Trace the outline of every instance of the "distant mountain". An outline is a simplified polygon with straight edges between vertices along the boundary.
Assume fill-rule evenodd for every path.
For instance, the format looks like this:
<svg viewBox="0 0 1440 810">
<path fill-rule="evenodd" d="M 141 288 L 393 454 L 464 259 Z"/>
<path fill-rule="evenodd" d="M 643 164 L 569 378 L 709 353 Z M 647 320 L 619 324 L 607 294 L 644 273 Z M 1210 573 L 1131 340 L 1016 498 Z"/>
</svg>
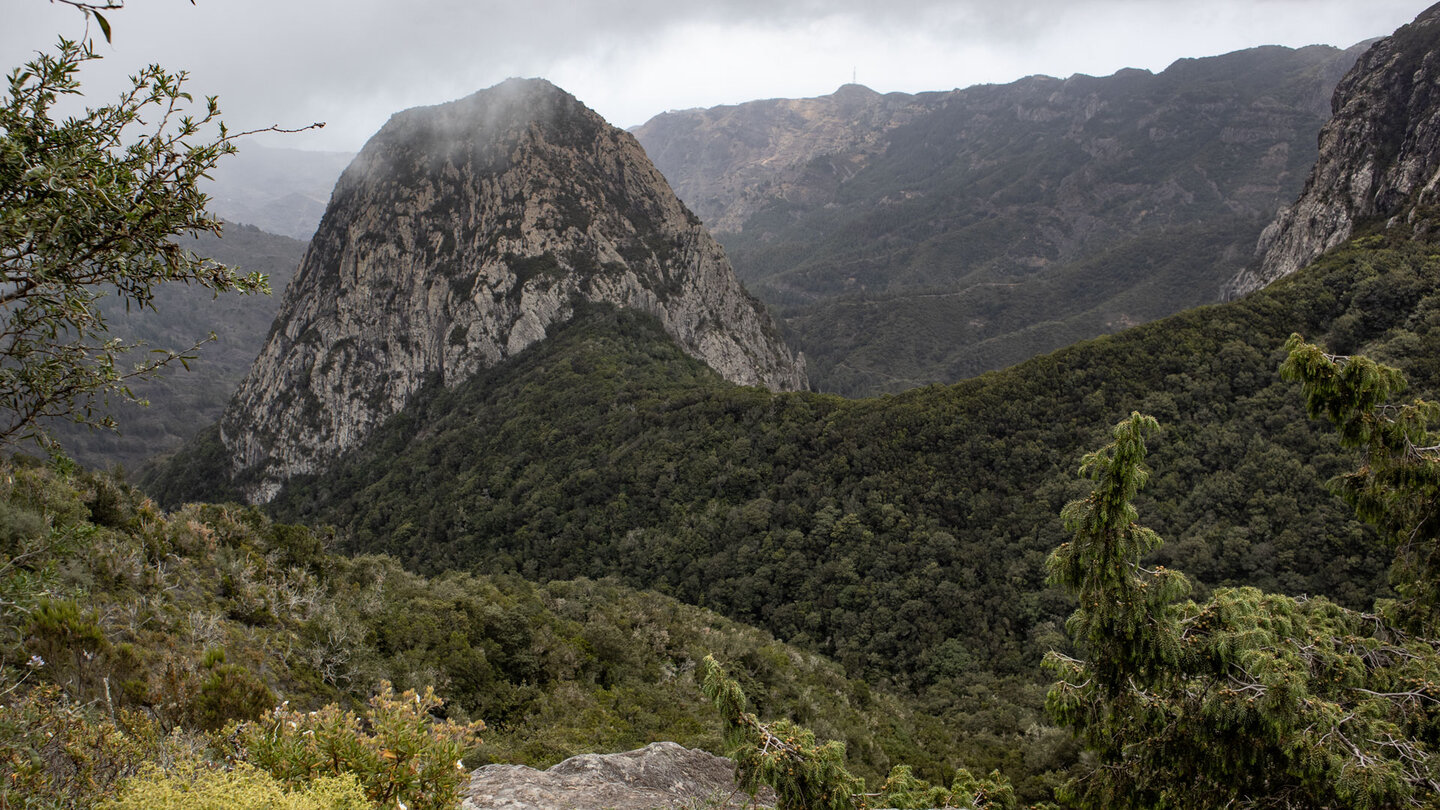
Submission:
<svg viewBox="0 0 1440 810">
<path fill-rule="evenodd" d="M 261 231 L 253 226 L 225 223 L 221 239 L 208 234 L 181 243 L 197 253 L 246 271 L 267 274 L 273 294 L 244 296 L 227 294 L 217 297 L 205 288 L 168 285 L 157 287 L 153 310 L 126 312 L 123 306 L 111 305 L 103 307 L 114 334 L 130 340 L 144 340 L 149 346 L 180 350 L 214 332 L 217 339 L 202 346 L 187 370 L 177 365 L 157 379 L 133 385 L 136 394 L 149 400 L 148 408 L 121 404 L 113 410 L 120 430 L 116 433 L 57 423 L 53 431 L 69 455 L 86 465 L 103 468 L 118 464 L 134 470 L 153 457 L 172 452 L 202 428 L 217 419 L 256 355 L 279 309 L 282 296 L 304 252 L 307 243 Z"/>
<path fill-rule="evenodd" d="M 1392 232 L 1403 238 L 1429 235 L 1434 227 L 1430 212 L 1440 201 L 1440 87 L 1434 78 L 1440 73 L 1440 4 L 1368 50 L 1335 90 L 1333 117 L 1321 132 L 1319 157 L 1301 196 L 1261 236 L 1258 262 L 1237 275 L 1227 287 L 1229 295 L 1242 295 L 1289 274 L 1357 233 Z"/>
<path fill-rule="evenodd" d="M 202 188 L 212 196 L 211 211 L 225 220 L 253 225 L 265 231 L 305 241 L 311 238 L 324 212 L 335 182 L 355 155 L 349 152 L 315 151 L 269 147 L 245 140 L 236 154 L 221 161 L 212 172 L 212 180 Z"/>
<path fill-rule="evenodd" d="M 1316 46 L 1297 50 L 1269 46 L 1212 58 L 1181 60 L 1160 74 L 1130 69 L 1108 77 L 1028 78 L 1009 84 L 933 93 L 881 95 L 854 84 L 817 99 L 756 101 L 736 106 L 666 113 L 635 129 L 636 136 L 682 196 L 717 233 L 742 280 L 780 315 L 791 342 L 806 353 L 816 388 L 848 394 L 869 394 L 973 376 L 1090 337 L 1219 299 L 1221 287 L 1248 261 L 1261 230 L 1297 192 L 1316 157 L 1315 136 L 1328 116 L 1330 92 L 1361 51 Z"/>
<path fill-rule="evenodd" d="M 764 308 L 741 287 L 717 243 L 674 195 L 631 135 L 612 127 L 568 94 L 541 80 L 513 80 L 456 102 L 398 113 L 371 140 L 342 176 L 263 350 L 221 420 L 223 441 L 250 500 L 267 501 L 292 474 L 318 471 L 361 442 L 432 378 L 452 387 L 542 339 L 586 304 L 603 303 L 640 310 L 657 317 L 681 348 L 733 382 L 788 390 L 806 387 L 803 365 L 786 349 Z"/>
</svg>

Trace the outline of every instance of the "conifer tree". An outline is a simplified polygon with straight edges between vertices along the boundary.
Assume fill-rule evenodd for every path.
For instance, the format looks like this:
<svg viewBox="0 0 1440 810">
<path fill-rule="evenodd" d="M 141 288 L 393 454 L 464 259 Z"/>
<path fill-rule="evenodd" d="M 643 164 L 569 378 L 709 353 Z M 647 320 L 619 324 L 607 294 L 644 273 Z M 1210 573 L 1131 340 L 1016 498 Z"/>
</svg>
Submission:
<svg viewBox="0 0 1440 810">
<path fill-rule="evenodd" d="M 1440 440 L 1428 427 L 1440 412 L 1440 404 L 1419 399 L 1395 405 L 1389 401 L 1407 388 L 1401 372 L 1367 358 L 1332 355 L 1292 334 L 1286 345 L 1288 356 L 1281 368 L 1283 377 L 1302 383 L 1308 414 L 1313 418 L 1325 418 L 1335 425 L 1342 446 L 1360 450 L 1364 458 L 1359 470 L 1332 480 L 1332 489 L 1353 508 L 1360 519 L 1374 526 L 1396 551 L 1391 580 L 1401 601 L 1380 605 L 1388 618 L 1412 632 L 1435 636 L 1440 626 L 1440 490 Z"/>
<path fill-rule="evenodd" d="M 1071 592 L 1081 603 L 1068 626 L 1084 658 L 1047 655 L 1047 667 L 1059 675 L 1046 703 L 1057 721 L 1073 728 L 1094 756 L 1088 773 L 1066 785 L 1060 798 L 1082 807 L 1141 807 L 1360 808 L 1440 806 L 1440 765 L 1434 753 L 1440 734 L 1440 646 L 1396 628 L 1382 616 L 1347 610 L 1324 599 L 1265 594 L 1254 588 L 1218 589 L 1209 603 L 1179 602 L 1186 584 L 1177 573 L 1143 567 L 1142 554 L 1160 544 L 1154 533 L 1139 527 L 1131 500 L 1146 479 L 1144 438 L 1157 427 L 1152 419 L 1135 414 L 1115 427 L 1113 443 L 1086 457 L 1081 470 L 1097 482 L 1090 498 L 1067 505 L 1063 514 L 1074 537 L 1050 557 L 1051 581 Z M 1372 384 L 1347 413 L 1360 423 L 1374 421 L 1385 407 Z M 1376 370 L 1365 375 L 1393 388 L 1399 376 Z"/>
</svg>

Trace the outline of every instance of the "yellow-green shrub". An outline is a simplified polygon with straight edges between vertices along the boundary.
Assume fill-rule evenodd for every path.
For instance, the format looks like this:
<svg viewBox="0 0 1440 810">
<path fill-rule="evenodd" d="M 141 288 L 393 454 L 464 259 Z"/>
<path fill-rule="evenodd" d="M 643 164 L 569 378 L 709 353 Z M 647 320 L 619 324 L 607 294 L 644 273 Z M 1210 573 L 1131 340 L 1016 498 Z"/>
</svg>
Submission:
<svg viewBox="0 0 1440 810">
<path fill-rule="evenodd" d="M 152 764 L 147 766 L 136 776 L 125 781 L 116 798 L 97 804 L 97 810 L 366 810 L 370 805 L 354 776 L 347 774 L 319 777 L 303 785 L 291 789 L 266 772 L 243 763 L 231 769 L 211 769 L 197 763 L 188 763 L 167 772 Z"/>
</svg>

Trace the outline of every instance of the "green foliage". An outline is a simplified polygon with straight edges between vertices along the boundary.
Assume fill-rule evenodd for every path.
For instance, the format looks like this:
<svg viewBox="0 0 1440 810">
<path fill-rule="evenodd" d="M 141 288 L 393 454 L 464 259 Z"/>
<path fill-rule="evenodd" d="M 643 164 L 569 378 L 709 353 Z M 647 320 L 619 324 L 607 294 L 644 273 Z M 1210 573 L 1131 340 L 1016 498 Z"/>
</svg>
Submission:
<svg viewBox="0 0 1440 810">
<path fill-rule="evenodd" d="M 233 665 L 220 664 L 214 667 L 201 683 L 192 703 L 191 710 L 195 725 L 202 730 L 217 731 L 233 720 L 254 720 L 275 704 L 275 696 L 264 682 L 245 668 Z"/>
<path fill-rule="evenodd" d="M 755 795 L 763 785 L 775 790 L 779 810 L 851 810 L 856 807 L 856 795 L 863 790 L 864 782 L 844 769 L 844 745 L 834 741 L 818 744 L 812 732 L 785 720 L 771 724 L 761 723 L 754 714 L 747 712 L 747 701 L 738 684 L 727 677 L 713 657 L 707 656 L 703 662 L 703 689 L 720 713 L 728 755 L 735 760 L 737 779 L 741 787 Z"/>
<path fill-rule="evenodd" d="M 702 689 L 721 716 L 727 754 L 734 759 L 738 784 L 755 798 L 764 787 L 773 790 L 779 810 L 861 810 L 872 807 L 905 809 L 963 807 L 978 810 L 1015 810 L 1015 793 L 1008 779 L 995 770 L 985 779 L 976 779 L 968 770 L 959 769 L 950 790 L 916 778 L 910 765 L 895 765 L 876 793 L 865 793 L 865 781 L 846 770 L 844 744 L 833 740 L 819 744 L 813 732 L 791 721 L 762 722 L 748 710 L 748 702 L 739 684 L 727 675 L 713 656 L 706 656 L 701 666 L 703 673 Z"/>
<path fill-rule="evenodd" d="M 285 519 L 335 523 L 352 551 L 384 551 L 426 572 L 476 565 L 542 580 L 609 576 L 717 609 L 841 660 L 854 676 L 889 677 L 930 672 L 929 660 L 951 639 L 963 639 L 969 654 L 1006 676 L 1029 673 L 1041 654 L 1035 640 L 1057 633 L 1069 611 L 1057 591 L 1046 591 L 1043 562 L 1064 530 L 1055 513 L 1079 493 L 1064 470 L 1102 425 L 1140 407 L 1166 419 L 1171 435 L 1160 451 L 1166 472 L 1152 484 L 1154 527 L 1173 539 L 1150 562 L 1190 571 L 1200 590 L 1233 584 L 1328 595 L 1357 608 L 1385 592 L 1384 553 L 1364 543 L 1367 530 L 1323 486 L 1344 464 L 1273 373 L 1283 342 L 1298 327 L 1322 332 L 1341 315 L 1368 310 L 1362 300 L 1368 287 L 1435 283 L 1440 266 L 1419 247 L 1346 252 L 1265 293 L 1097 340 L 968 382 L 864 401 L 728 387 L 663 343 L 656 329 L 627 313 L 579 320 L 515 360 L 452 390 L 434 389 L 358 451 L 321 476 L 293 481 L 274 506 Z M 1434 301 L 1421 295 L 1406 309 L 1381 311 L 1369 339 L 1412 339 L 1427 347 L 1440 332 L 1424 314 Z"/>
<path fill-rule="evenodd" d="M 220 770 L 189 763 L 183 767 L 164 770 L 150 764 L 138 775 L 125 780 L 117 796 L 96 805 L 98 810 L 366 810 L 373 807 L 352 775 L 321 776 L 287 790 L 283 784 L 265 772 L 243 763 L 231 769 Z"/>
<path fill-rule="evenodd" d="M 1332 486 L 1362 519 L 1376 527 L 1396 553 L 1391 575 L 1400 602 L 1384 606 L 1387 617 L 1406 629 L 1432 637 L 1440 631 L 1440 438 L 1428 427 L 1440 414 L 1440 404 L 1417 399 L 1405 404 L 1391 404 L 1391 397 L 1404 391 L 1406 382 L 1400 371 L 1362 356 L 1348 357 L 1331 355 L 1293 335 L 1286 345 L 1289 355 L 1281 370 L 1287 379 L 1302 382 L 1308 414 L 1334 423 L 1342 446 L 1362 450 L 1366 461 L 1359 470 L 1332 479 Z"/>
<path fill-rule="evenodd" d="M 13 567 L 50 573 L 25 579 L 0 625 L 0 695 L 27 696 L 32 688 L 62 688 L 67 702 L 88 707 L 70 743 L 73 756 L 105 759 L 98 727 L 111 713 L 144 712 L 158 729 L 193 734 L 232 719 L 252 718 L 285 699 L 296 711 L 359 712 L 383 680 L 422 693 L 427 685 L 446 701 L 433 714 L 463 724 L 482 717 L 492 729 L 466 758 L 474 765 L 500 761 L 546 767 L 577 753 L 631 750 L 659 738 L 719 751 L 722 743 L 696 682 L 697 663 L 709 649 L 736 663 L 738 676 L 768 713 L 809 724 L 825 735 L 846 741 L 854 772 L 879 779 L 898 753 L 923 742 L 933 759 L 911 761 L 939 773 L 953 744 L 917 706 L 848 678 L 837 665 L 696 607 L 606 581 L 579 580 L 538 585 L 512 577 L 452 573 L 429 579 L 404 570 L 392 559 L 369 556 L 346 558 L 328 552 L 329 533 L 274 522 L 253 508 L 197 504 L 166 514 L 136 490 L 108 475 L 19 460 L 0 462 L 0 516 L 17 515 L 10 525 L 34 551 Z M 6 736 L 0 743 L 32 746 Z"/>
<path fill-rule="evenodd" d="M 156 287 L 168 283 L 197 284 L 214 291 L 268 291 L 263 276 L 238 274 L 229 268 L 200 258 L 173 240 L 177 235 L 219 231 L 219 224 L 205 213 L 207 199 L 197 184 L 222 156 L 235 151 L 213 98 L 207 99 L 196 116 L 185 112 L 191 101 L 183 73 L 171 74 L 154 65 L 138 73 L 118 101 L 57 120 L 54 107 L 64 99 L 81 95 L 78 72 L 85 62 L 98 58 L 89 44 L 61 39 L 54 55 L 44 53 L 8 76 L 8 95 L 0 105 L 0 271 L 5 324 L 0 353 L 0 444 L 32 439 L 50 444 L 45 422 L 56 419 L 112 428 L 115 423 L 106 411 L 108 399 L 135 401 L 130 382 L 151 376 L 170 363 L 188 361 L 187 353 L 153 349 L 148 359 L 125 369 L 121 359 L 136 346 L 111 336 L 98 300 L 111 293 L 128 308 L 152 308 Z M 213 126 L 219 133 L 207 138 L 204 131 Z"/>
<path fill-rule="evenodd" d="M 1323 482 L 1346 471 L 1349 461 L 1275 372 L 1290 333 L 1344 334 L 1348 351 L 1360 346 L 1404 369 L 1421 392 L 1440 387 L 1440 277 L 1440 260 L 1424 245 L 1350 247 L 1257 295 L 1128 330 L 960 384 L 863 401 L 731 387 L 675 349 L 657 326 L 634 313 L 589 312 L 524 354 L 453 389 L 428 391 L 364 447 L 323 475 L 293 481 L 273 507 L 282 520 L 335 524 L 346 551 L 390 553 L 425 573 L 474 568 L 540 581 L 606 578 L 711 608 L 842 663 L 850 679 L 893 684 L 913 694 L 933 720 L 892 735 L 864 771 L 868 778 L 903 760 L 928 780 L 949 783 L 953 760 L 1010 775 L 1021 803 L 1042 799 L 1074 759 L 1073 743 L 1052 727 L 1043 710 L 1045 688 L 1035 674 L 1045 649 L 1066 649 L 1063 626 L 1074 604 L 1046 579 L 1045 558 L 1066 536 L 1060 508 L 1085 493 L 1070 468 L 1102 435 L 1098 428 L 1138 409 L 1166 422 L 1166 440 L 1154 450 L 1157 473 L 1137 499 L 1151 528 L 1171 541 L 1147 555 L 1143 566 L 1186 571 L 1201 601 L 1223 586 L 1320 595 L 1354 610 L 1388 595 L 1386 551 Z M 609 739 L 597 715 L 556 712 L 552 719 L 581 728 Z M 169 481 L 220 481 L 212 467 L 189 465 Z M 535 732 L 534 751 L 556 757 L 560 735 Z M 857 755 L 856 735 L 823 730 Z M 465 710 L 498 721 L 490 706 Z"/>
<path fill-rule="evenodd" d="M 1153 570 L 1141 567 L 1140 559 L 1161 544 L 1158 534 L 1137 524 L 1138 514 L 1131 502 L 1150 474 L 1142 462 L 1146 452 L 1145 435 L 1158 429 L 1155 419 L 1135 413 L 1114 427 L 1113 442 L 1083 458 L 1080 472 L 1097 483 L 1089 498 L 1068 503 L 1061 514 L 1074 539 L 1060 546 L 1048 560 L 1051 582 L 1080 597 L 1081 605 L 1067 623 L 1067 630 L 1089 653 L 1097 683 L 1112 696 L 1128 686 L 1133 677 L 1148 677 L 1175 664 L 1179 653 L 1176 628 L 1165 614 L 1167 606 L 1190 591 L 1184 576 L 1160 566 Z"/>
<path fill-rule="evenodd" d="M 1381 616 L 1344 609 L 1325 599 L 1280 596 L 1249 588 L 1222 588 L 1207 603 L 1179 602 L 1185 580 L 1176 573 L 1141 566 L 1141 556 L 1159 537 L 1137 526 L 1131 501 L 1145 480 L 1143 435 L 1155 421 L 1135 414 L 1115 428 L 1115 442 L 1087 458 L 1083 469 L 1097 482 L 1090 496 L 1065 508 L 1075 538 L 1052 555 L 1051 573 L 1081 604 L 1069 624 L 1084 659 L 1051 652 L 1045 664 L 1061 678 L 1051 689 L 1048 705 L 1056 720 L 1075 729 L 1093 757 L 1087 773 L 1066 785 L 1060 796 L 1081 807 L 1400 807 L 1432 802 L 1440 768 L 1434 749 L 1440 735 L 1440 643 L 1401 632 Z M 1310 349 L 1295 342 L 1287 370 L 1314 360 Z M 1373 391 L 1376 376 L 1368 373 L 1362 391 Z M 1368 402 L 1384 414 L 1381 399 Z M 1389 387 L 1399 379 L 1383 373 Z"/>
<path fill-rule="evenodd" d="M 333 522 L 350 551 L 388 551 L 423 572 L 476 567 L 505 576 L 440 579 L 442 598 L 395 568 L 357 561 L 333 573 L 339 594 L 378 592 L 398 605 L 390 614 L 349 596 L 311 617 L 302 631 L 312 671 L 288 675 L 317 693 L 390 679 L 407 688 L 434 682 L 451 706 L 492 722 L 485 758 L 553 763 L 585 738 L 616 748 L 663 716 L 712 749 L 683 693 L 704 642 L 658 644 L 648 688 L 626 688 L 648 670 L 626 651 L 628 634 L 603 627 L 616 616 L 574 615 L 556 586 L 521 586 L 517 581 L 592 578 L 584 587 L 595 604 L 629 584 L 709 606 L 843 663 L 849 677 L 903 688 L 923 711 L 856 733 L 862 716 L 808 703 L 822 687 L 783 688 L 763 643 L 749 648 L 735 678 L 760 701 L 771 687 L 787 693 L 783 707 L 757 707 L 845 742 L 851 770 L 876 780 L 901 761 L 931 783 L 950 784 L 955 761 L 1009 775 L 1020 803 L 1043 799 L 1077 759 L 1076 745 L 1046 719 L 1033 668 L 1046 648 L 1084 659 L 1061 632 L 1075 603 L 1044 580 L 1046 555 L 1065 537 L 1060 507 L 1085 493 L 1068 469 L 1111 423 L 1134 410 L 1153 413 L 1167 425 L 1148 485 L 1134 500 L 1158 535 L 1170 538 L 1131 569 L 1137 583 L 1154 582 L 1161 566 L 1191 574 L 1198 603 L 1241 617 L 1263 592 L 1327 594 L 1289 607 L 1299 632 L 1324 640 L 1332 608 L 1363 609 L 1389 595 L 1384 547 L 1323 484 L 1350 463 L 1275 372 L 1291 332 L 1319 335 L 1401 367 L 1422 393 L 1440 383 L 1440 260 L 1428 245 L 1353 245 L 1258 294 L 1096 340 L 964 383 L 859 402 L 806 394 L 778 395 L 726 385 L 672 348 L 652 323 L 628 313 L 589 313 L 521 356 L 453 390 L 433 390 L 378 434 L 374 443 L 323 476 L 294 482 L 276 507 L 283 519 Z M 1168 648 L 1169 613 L 1135 626 L 1157 642 L 1142 658 L 1162 669 L 1211 644 L 1216 661 L 1232 661 L 1238 617 L 1201 642 L 1175 607 L 1182 645 Z M 514 595 L 534 632 L 523 634 L 448 594 L 480 581 Z M 1096 611 L 1092 625 L 1123 628 L 1154 606 L 1140 599 L 1123 612 Z M 1272 749 L 1246 738 L 1223 746 L 1264 772 Z M 1259 722 L 1240 699 L 1216 691 L 1213 711 Z M 254 631 L 290 631 L 286 615 L 273 611 Z M 392 630 L 396 617 L 428 614 L 409 636 Z M 225 599 L 255 605 L 265 589 L 235 588 Z M 1307 667 L 1309 659 L 1278 657 L 1264 667 Z M 856 691 L 847 691 L 859 712 L 875 711 Z M 841 676 L 825 688 L 853 690 Z M 452 641 L 450 626 L 470 628 Z"/>
<path fill-rule="evenodd" d="M 236 732 L 241 755 L 292 788 L 302 788 L 317 779 L 353 775 L 370 801 L 381 806 L 393 803 L 418 810 L 451 810 L 459 800 L 459 790 L 469 773 L 461 759 L 463 753 L 478 742 L 483 723 L 458 724 L 449 719 L 436 721 L 430 714 L 444 703 L 428 688 L 422 696 L 410 690 L 398 695 L 385 683 L 363 718 L 332 705 L 308 713 L 280 706 L 252 723 L 243 724 Z"/>
<path fill-rule="evenodd" d="M 17 683 L 0 690 L 0 775 L 0 808 L 56 808 L 83 807 L 114 793 L 119 781 L 138 772 L 146 763 L 194 759 L 203 742 L 186 734 L 165 734 L 159 725 L 141 713 L 121 710 L 113 717 L 92 705 L 79 704 L 65 696 L 56 686 L 16 691 Z"/>
</svg>

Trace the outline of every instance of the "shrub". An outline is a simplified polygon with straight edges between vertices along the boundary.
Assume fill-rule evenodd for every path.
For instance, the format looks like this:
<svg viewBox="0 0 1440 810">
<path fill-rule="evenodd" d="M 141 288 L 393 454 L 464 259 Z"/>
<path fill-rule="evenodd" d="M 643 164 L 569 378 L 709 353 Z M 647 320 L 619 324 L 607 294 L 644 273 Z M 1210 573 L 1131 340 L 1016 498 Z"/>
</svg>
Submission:
<svg viewBox="0 0 1440 810">
<path fill-rule="evenodd" d="M 241 748 L 237 756 L 261 767 L 289 786 L 301 786 L 321 777 L 354 774 L 370 801 L 386 805 L 399 801 L 412 810 L 452 810 L 459 802 L 458 788 L 467 774 L 461 758 L 469 746 L 478 745 L 483 723 L 458 724 L 450 720 L 438 721 L 429 713 L 443 704 L 428 687 L 423 695 L 408 690 L 397 697 L 387 682 L 373 699 L 363 719 L 332 704 L 316 712 L 304 713 L 281 705 L 258 720 L 238 726 L 234 738 Z"/>
<path fill-rule="evenodd" d="M 180 734 L 163 735 L 157 725 L 141 714 L 122 710 L 113 719 L 97 710 L 68 700 L 56 686 L 44 686 L 7 699 L 0 707 L 0 789 L 0 807 L 51 808 L 86 806 L 110 794 L 117 781 L 136 773 L 143 763 L 193 758 L 201 744 L 197 737 Z"/>
<path fill-rule="evenodd" d="M 213 668 L 201 686 L 191 708 L 194 720 L 199 728 L 209 731 L 219 730 L 231 721 L 255 720 L 275 704 L 275 696 L 264 682 L 243 667 L 222 663 Z"/>
<path fill-rule="evenodd" d="M 167 772 L 152 764 L 148 765 L 136 776 L 126 780 L 116 798 L 97 804 L 97 810 L 366 810 L 370 805 L 353 775 L 326 776 L 290 790 L 270 774 L 243 763 L 229 770 L 207 768 L 199 763 L 188 763 Z"/>
</svg>

